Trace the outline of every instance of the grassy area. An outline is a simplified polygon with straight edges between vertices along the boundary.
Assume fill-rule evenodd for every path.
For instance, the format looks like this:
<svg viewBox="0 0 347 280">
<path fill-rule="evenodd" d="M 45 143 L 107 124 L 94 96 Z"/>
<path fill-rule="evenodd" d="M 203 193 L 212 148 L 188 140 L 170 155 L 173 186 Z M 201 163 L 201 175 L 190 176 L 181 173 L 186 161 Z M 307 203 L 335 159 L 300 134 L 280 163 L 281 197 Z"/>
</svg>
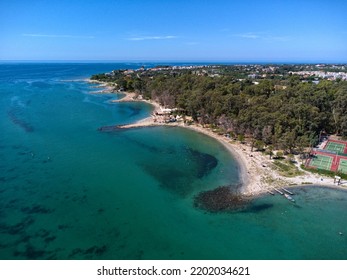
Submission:
<svg viewBox="0 0 347 280">
<path fill-rule="evenodd" d="M 285 161 L 275 160 L 273 163 L 273 168 L 279 172 L 280 174 L 281 175 L 287 177 L 294 177 L 299 176 L 305 174 L 297 168 L 294 163 L 288 162 L 290 161 Z"/>
<path fill-rule="evenodd" d="M 347 180 L 347 174 L 344 174 L 340 172 L 336 173 L 336 172 L 326 170 L 318 169 L 307 168 L 303 165 L 301 165 L 301 168 L 309 172 L 317 174 L 323 175 L 334 178 L 335 175 L 339 176 L 343 179 Z"/>
</svg>

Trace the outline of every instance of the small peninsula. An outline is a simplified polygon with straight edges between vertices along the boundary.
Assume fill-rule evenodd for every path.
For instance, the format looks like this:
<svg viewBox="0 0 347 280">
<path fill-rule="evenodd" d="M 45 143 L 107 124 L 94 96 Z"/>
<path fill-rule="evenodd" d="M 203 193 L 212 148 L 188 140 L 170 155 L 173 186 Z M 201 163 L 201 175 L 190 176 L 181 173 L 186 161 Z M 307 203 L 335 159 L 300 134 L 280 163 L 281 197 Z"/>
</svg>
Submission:
<svg viewBox="0 0 347 280">
<path fill-rule="evenodd" d="M 346 171 L 341 161 L 341 166 L 334 171 L 308 167 L 306 163 L 314 157 L 314 148 L 326 147 L 328 139 L 345 139 L 347 135 L 347 65 L 309 64 L 301 65 L 194 65 L 170 66 L 164 65 L 146 69 L 146 68 L 117 70 L 107 73 L 93 75 L 89 81 L 93 83 L 98 83 L 108 88 L 99 92 L 120 92 L 124 94 L 123 98 L 110 102 L 146 102 L 152 104 L 154 108 L 151 116 L 136 123 L 115 127 L 118 129 L 160 125 L 185 127 L 210 136 L 221 142 L 239 163 L 242 183 L 241 194 L 246 197 L 259 195 L 267 192 L 271 193 L 278 188 L 301 185 L 321 185 L 335 187 L 345 187 L 347 183 Z M 113 129 L 110 127 L 101 129 Z"/>
</svg>

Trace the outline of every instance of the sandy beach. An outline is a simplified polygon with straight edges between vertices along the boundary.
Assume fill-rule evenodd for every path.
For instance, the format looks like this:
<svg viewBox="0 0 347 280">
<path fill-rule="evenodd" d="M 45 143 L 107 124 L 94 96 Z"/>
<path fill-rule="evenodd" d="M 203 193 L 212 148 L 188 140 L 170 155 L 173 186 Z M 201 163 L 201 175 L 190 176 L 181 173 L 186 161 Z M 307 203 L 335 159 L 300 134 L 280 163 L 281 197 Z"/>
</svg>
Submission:
<svg viewBox="0 0 347 280">
<path fill-rule="evenodd" d="M 119 127 L 125 129 L 132 128 L 154 126 L 177 126 L 193 130 L 211 137 L 222 143 L 239 164 L 240 172 L 240 177 L 242 185 L 241 190 L 241 194 L 248 196 L 255 196 L 260 195 L 274 188 L 290 187 L 304 185 L 318 185 L 337 188 L 347 188 L 347 181 L 342 181 L 340 185 L 334 184 L 334 179 L 332 178 L 308 172 L 300 168 L 300 161 L 298 157 L 295 158 L 297 167 L 301 171 L 303 175 L 292 177 L 286 177 L 281 175 L 272 167 L 275 160 L 270 158 L 260 152 L 252 152 L 250 147 L 247 143 L 243 144 L 237 141 L 233 141 L 225 136 L 214 133 L 211 129 L 195 123 L 187 125 L 183 121 L 166 123 L 157 121 L 154 113 L 152 116 L 139 121 L 135 123 L 121 126 Z M 145 102 L 153 105 L 153 112 L 159 112 L 162 108 L 158 102 L 151 100 L 139 99 L 135 93 L 121 92 L 126 95 L 121 99 L 111 101 L 112 103 L 123 102 Z M 109 87 L 109 84 L 102 84 L 100 85 Z"/>
<path fill-rule="evenodd" d="M 119 93 L 124 94 L 124 97 L 120 99 L 110 101 L 111 103 L 128 102 L 145 102 L 152 105 L 153 107 L 153 111 L 159 111 L 161 110 L 161 106 L 157 102 L 150 100 L 143 99 L 142 96 L 140 96 L 133 92 L 116 92 Z M 103 89 L 92 93 L 94 94 L 101 93 L 115 93 L 115 87 L 113 84 L 105 82 L 101 82 L 97 80 L 87 79 L 85 79 L 86 82 L 92 84 L 96 84 L 95 88 L 101 89 Z M 147 118 L 145 119 L 140 121 L 137 125 L 141 124 L 143 125 L 147 124 L 150 125 L 149 120 L 152 118 Z"/>
<path fill-rule="evenodd" d="M 241 192 L 245 195 L 250 196 L 256 196 L 265 193 L 269 190 L 272 191 L 274 187 L 278 188 L 305 185 L 316 185 L 327 186 L 337 188 L 342 188 L 347 186 L 347 182 L 343 181 L 339 187 L 334 183 L 334 179 L 329 177 L 323 176 L 305 171 L 300 168 L 300 164 L 298 162 L 297 166 L 303 173 L 303 175 L 294 177 L 285 177 L 281 175 L 275 170 L 271 166 L 274 160 L 264 155 L 260 152 L 251 152 L 251 148 L 249 145 L 240 143 L 235 141 L 230 141 L 230 139 L 224 136 L 216 134 L 209 129 L 195 124 L 189 125 L 185 125 L 182 123 L 166 124 L 170 126 L 175 125 L 199 132 L 214 138 L 224 145 L 234 158 L 238 161 L 240 170 L 240 175 L 242 186 Z M 141 126 L 143 125 L 140 121 L 137 126 Z"/>
</svg>

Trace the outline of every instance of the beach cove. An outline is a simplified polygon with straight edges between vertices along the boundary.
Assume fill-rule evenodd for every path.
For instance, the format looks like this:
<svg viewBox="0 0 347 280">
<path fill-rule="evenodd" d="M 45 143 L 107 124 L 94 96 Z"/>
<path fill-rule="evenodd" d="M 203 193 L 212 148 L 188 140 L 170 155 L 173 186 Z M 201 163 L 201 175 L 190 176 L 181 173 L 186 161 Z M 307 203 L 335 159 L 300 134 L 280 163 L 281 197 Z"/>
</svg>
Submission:
<svg viewBox="0 0 347 280">
<path fill-rule="evenodd" d="M 261 196 L 253 201 L 243 211 L 212 213 L 194 207 L 194 198 L 198 193 L 227 185 L 238 185 L 242 180 L 240 173 L 241 165 L 230 156 L 226 147 L 212 138 L 181 127 L 158 126 L 127 129 L 105 133 L 98 131 L 99 127 L 135 123 L 149 117 L 153 109 L 152 105 L 141 102 L 110 102 L 123 96 L 94 92 L 99 90 L 83 80 L 92 74 L 125 67 L 125 65 L 91 64 L 22 64 L 16 65 L 1 65 L 1 111 L 3 135 L 0 140 L 1 155 L 4 160 L 1 164 L 0 259 L 345 259 L 347 248 L 346 235 L 347 229 L 345 213 L 347 197 L 344 191 L 317 187 L 295 188 L 296 205 L 280 196 Z M 239 155 L 252 162 L 257 160 L 242 151 L 242 145 Z"/>
<path fill-rule="evenodd" d="M 295 159 L 297 168 L 303 173 L 301 175 L 293 177 L 287 177 L 282 175 L 277 171 L 270 167 L 272 162 L 277 161 L 259 152 L 253 151 L 249 144 L 236 141 L 231 141 L 230 137 L 216 133 L 210 128 L 193 122 L 189 124 L 182 121 L 176 122 L 165 122 L 156 120 L 155 112 L 159 112 L 164 109 L 158 102 L 151 100 L 146 100 L 137 97 L 136 93 L 122 92 L 123 96 L 119 99 L 109 101 L 113 103 L 126 102 L 144 102 L 153 106 L 152 117 L 145 118 L 134 123 L 117 126 L 123 129 L 139 128 L 144 127 L 160 126 L 181 127 L 195 131 L 213 138 L 223 144 L 232 156 L 238 161 L 240 174 L 241 189 L 241 193 L 246 196 L 256 196 L 275 191 L 274 188 L 284 188 L 301 186 L 306 185 L 318 185 L 324 187 L 338 188 L 342 190 L 346 188 L 347 184 L 347 180 L 342 180 L 339 185 L 335 182 L 333 178 L 322 175 L 311 173 L 303 170 L 300 166 L 300 160 L 298 155 Z M 86 80 L 91 84 L 96 83 L 106 88 L 104 92 L 113 92 L 112 86 L 106 83 L 99 82 L 94 80 Z"/>
</svg>

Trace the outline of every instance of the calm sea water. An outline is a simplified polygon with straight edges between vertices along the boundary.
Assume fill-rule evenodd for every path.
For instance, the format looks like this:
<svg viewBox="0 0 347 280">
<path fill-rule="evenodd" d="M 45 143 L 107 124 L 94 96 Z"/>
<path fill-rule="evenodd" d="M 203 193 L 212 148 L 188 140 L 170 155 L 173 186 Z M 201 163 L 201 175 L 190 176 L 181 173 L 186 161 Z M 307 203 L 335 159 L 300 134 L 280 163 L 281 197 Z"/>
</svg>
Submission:
<svg viewBox="0 0 347 280">
<path fill-rule="evenodd" d="M 13 64 L 0 64 L 0 259 L 347 259 L 347 193 L 343 191 L 314 187 L 295 189 L 296 205 L 279 196 L 266 196 L 253 201 L 245 211 L 231 213 L 210 213 L 194 208 L 193 199 L 199 192 L 212 189 L 222 185 L 236 185 L 239 181 L 237 164 L 220 144 L 211 138 L 185 129 L 160 127 L 135 129 L 103 133 L 96 130 L 102 126 L 133 122 L 150 115 L 151 105 L 139 103 L 109 103 L 110 99 L 120 98 L 117 94 L 102 95 L 92 93 L 100 89 L 82 81 L 92 74 L 123 68 L 137 68 L 142 65 L 130 64 Z"/>
</svg>

